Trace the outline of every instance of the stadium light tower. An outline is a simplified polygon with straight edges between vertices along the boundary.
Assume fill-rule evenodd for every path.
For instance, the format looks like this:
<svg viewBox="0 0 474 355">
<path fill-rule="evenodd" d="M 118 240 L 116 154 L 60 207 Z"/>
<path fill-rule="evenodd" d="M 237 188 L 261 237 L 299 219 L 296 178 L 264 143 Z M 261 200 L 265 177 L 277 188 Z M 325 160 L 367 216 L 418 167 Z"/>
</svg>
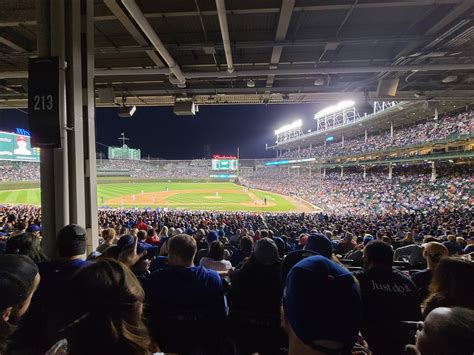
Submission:
<svg viewBox="0 0 474 355">
<path fill-rule="evenodd" d="M 303 133 L 301 128 L 302 126 L 302 121 L 303 120 L 299 119 L 294 122 L 290 124 L 285 125 L 278 129 L 274 132 L 277 138 L 276 139 L 276 144 L 281 144 L 299 137 L 304 134 Z"/>
<path fill-rule="evenodd" d="M 316 121 L 316 131 L 324 131 L 330 128 L 334 127 L 348 124 L 353 122 L 358 119 L 359 115 L 355 108 L 355 102 L 350 100 L 346 100 L 338 103 L 336 105 L 330 106 L 316 113 L 314 117 Z"/>
</svg>

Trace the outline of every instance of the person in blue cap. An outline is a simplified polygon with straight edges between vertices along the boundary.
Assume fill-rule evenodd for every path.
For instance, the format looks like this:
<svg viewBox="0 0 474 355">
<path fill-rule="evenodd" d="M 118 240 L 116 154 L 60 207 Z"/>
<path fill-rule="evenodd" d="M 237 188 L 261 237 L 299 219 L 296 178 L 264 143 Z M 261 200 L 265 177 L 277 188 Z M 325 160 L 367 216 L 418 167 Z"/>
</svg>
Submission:
<svg viewBox="0 0 474 355">
<path fill-rule="evenodd" d="M 321 255 L 314 255 L 306 258 L 297 263 L 290 271 L 287 278 L 283 297 L 284 325 L 289 337 L 289 355 L 350 354 L 352 349 L 358 338 L 358 334 L 362 323 L 362 305 L 359 287 L 355 279 L 349 271 L 336 263 Z"/>
</svg>

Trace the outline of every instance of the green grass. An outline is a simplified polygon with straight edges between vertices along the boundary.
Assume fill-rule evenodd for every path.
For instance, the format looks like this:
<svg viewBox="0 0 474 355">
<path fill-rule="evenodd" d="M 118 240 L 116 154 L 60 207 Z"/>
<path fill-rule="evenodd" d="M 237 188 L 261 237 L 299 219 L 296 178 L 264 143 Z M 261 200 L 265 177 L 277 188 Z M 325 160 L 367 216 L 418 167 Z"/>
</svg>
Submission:
<svg viewBox="0 0 474 355">
<path fill-rule="evenodd" d="M 245 192 L 242 187 L 232 183 L 190 182 L 130 181 L 119 180 L 121 182 L 111 183 L 98 183 L 98 202 L 99 206 L 117 207 L 121 204 L 120 200 L 135 195 L 137 199 L 141 198 L 141 191 L 145 194 L 163 192 L 167 189 L 171 194 L 160 203 L 125 203 L 125 207 L 153 208 L 160 207 L 195 210 L 212 210 L 270 212 L 286 212 L 295 210 L 295 206 L 284 197 L 263 191 L 254 190 L 250 191 L 259 199 L 267 198 L 267 202 L 275 205 L 269 206 L 264 206 L 255 202 L 250 195 Z M 30 188 L 31 184 L 9 183 L 0 185 L 0 204 L 27 204 L 40 205 L 40 188 Z M 111 199 L 116 199 L 114 203 L 109 203 Z M 216 192 L 219 193 L 216 199 Z"/>
</svg>

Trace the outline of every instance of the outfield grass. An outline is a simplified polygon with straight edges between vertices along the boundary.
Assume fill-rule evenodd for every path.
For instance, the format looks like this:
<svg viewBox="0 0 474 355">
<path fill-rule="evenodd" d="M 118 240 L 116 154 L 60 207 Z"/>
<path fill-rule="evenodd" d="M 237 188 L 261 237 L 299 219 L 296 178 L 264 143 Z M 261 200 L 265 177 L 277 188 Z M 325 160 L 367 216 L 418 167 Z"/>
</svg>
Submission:
<svg viewBox="0 0 474 355">
<path fill-rule="evenodd" d="M 149 208 L 163 207 L 179 209 L 200 210 L 252 211 L 286 212 L 295 210 L 295 206 L 283 196 L 277 195 L 265 191 L 251 190 L 249 194 L 243 187 L 232 183 L 192 182 L 133 182 L 99 183 L 97 190 L 99 206 L 138 208 L 151 207 Z M 22 188 L 20 183 L 0 186 L 0 204 L 40 204 L 40 188 Z M 262 204 L 265 197 L 267 201 L 267 205 Z M 24 185 L 29 187 L 32 185 Z"/>
</svg>

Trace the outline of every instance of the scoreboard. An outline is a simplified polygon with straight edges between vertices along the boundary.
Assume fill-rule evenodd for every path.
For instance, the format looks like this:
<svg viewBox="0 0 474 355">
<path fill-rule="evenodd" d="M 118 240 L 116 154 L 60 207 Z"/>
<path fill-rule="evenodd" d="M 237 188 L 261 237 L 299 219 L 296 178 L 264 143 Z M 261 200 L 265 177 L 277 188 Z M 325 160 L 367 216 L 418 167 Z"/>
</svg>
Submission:
<svg viewBox="0 0 474 355">
<path fill-rule="evenodd" d="M 236 157 L 232 156 L 222 156 L 214 155 L 212 161 L 212 170 L 215 171 L 234 171 L 238 170 L 238 160 Z"/>
<path fill-rule="evenodd" d="M 39 148 L 33 148 L 31 145 L 31 137 L 29 136 L 29 132 L 25 130 L 17 129 L 21 134 L 17 134 L 5 132 L 0 132 L 0 160 L 23 161 L 40 162 L 40 152 Z"/>
</svg>

